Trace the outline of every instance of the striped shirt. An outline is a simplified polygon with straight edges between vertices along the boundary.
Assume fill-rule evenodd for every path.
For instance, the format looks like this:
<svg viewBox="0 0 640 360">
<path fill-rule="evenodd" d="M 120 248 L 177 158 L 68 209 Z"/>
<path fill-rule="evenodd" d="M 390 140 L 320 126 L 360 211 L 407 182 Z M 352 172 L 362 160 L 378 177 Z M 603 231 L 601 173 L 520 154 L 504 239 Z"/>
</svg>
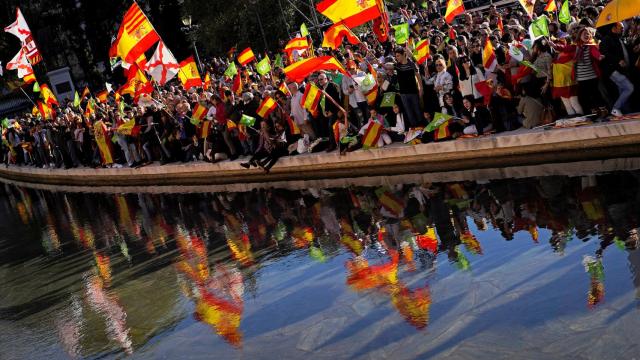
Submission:
<svg viewBox="0 0 640 360">
<path fill-rule="evenodd" d="M 584 81 L 594 79 L 598 77 L 594 70 L 589 47 L 585 45 L 580 49 L 581 55 L 577 62 L 576 67 L 576 81 Z"/>
</svg>

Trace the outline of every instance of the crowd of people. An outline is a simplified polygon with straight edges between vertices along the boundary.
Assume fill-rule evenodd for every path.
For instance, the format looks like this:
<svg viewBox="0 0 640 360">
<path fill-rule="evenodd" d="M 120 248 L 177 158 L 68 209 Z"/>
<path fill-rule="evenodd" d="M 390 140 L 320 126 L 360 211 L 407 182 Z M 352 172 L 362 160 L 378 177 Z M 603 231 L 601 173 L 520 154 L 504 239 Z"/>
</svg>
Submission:
<svg viewBox="0 0 640 360">
<path fill-rule="evenodd" d="M 123 107 L 110 95 L 105 102 L 98 102 L 90 116 L 85 110 L 88 98 L 76 107 L 70 99 L 61 102 L 52 121 L 41 120 L 36 112 L 19 116 L 3 128 L 2 151 L 4 164 L 29 165 L 41 167 L 135 167 L 154 162 L 220 161 L 242 157 L 241 167 L 259 167 L 268 172 L 282 156 L 322 151 L 346 153 L 364 147 L 382 147 L 395 142 L 415 144 L 479 136 L 547 124 L 558 118 L 583 117 L 592 121 L 603 121 L 639 110 L 635 88 L 640 78 L 640 18 L 594 28 L 605 1 L 599 0 L 571 1 L 569 21 L 559 22 L 557 12 L 544 12 L 545 3 L 538 2 L 530 19 L 518 2 L 498 10 L 494 5 L 482 11 L 467 11 L 448 25 L 442 16 L 442 9 L 436 1 L 389 6 L 390 23 L 409 23 L 410 39 L 400 46 L 392 34 L 387 42 L 379 42 L 373 31 L 361 33 L 358 44 L 346 43 L 337 50 L 317 47 L 290 53 L 284 65 L 308 56 L 333 55 L 351 76 L 333 70 L 313 73 L 300 83 L 289 81 L 281 67 L 276 66 L 267 74 L 259 76 L 254 63 L 239 67 L 240 87 L 224 74 L 234 56 L 206 59 L 200 71 L 210 74 L 211 82 L 205 86 L 186 89 L 176 80 Z M 325 98 L 315 111 L 308 111 L 302 103 L 307 83 L 317 84 Z M 548 35 L 532 40 L 528 30 L 531 22 L 541 16 L 549 17 Z M 258 112 L 263 99 L 268 97 L 276 100 L 277 108 L 262 118 Z M 426 38 L 430 47 L 426 61 L 419 63 L 415 45 Z M 482 56 L 490 42 L 497 64 L 487 69 Z M 571 63 L 571 77 L 560 81 L 554 66 Z M 207 112 L 203 119 L 194 119 L 194 109 L 204 107 Z M 446 119 L 443 126 L 430 130 L 429 125 L 442 116 Z M 133 118 L 135 129 L 126 126 Z"/>
</svg>

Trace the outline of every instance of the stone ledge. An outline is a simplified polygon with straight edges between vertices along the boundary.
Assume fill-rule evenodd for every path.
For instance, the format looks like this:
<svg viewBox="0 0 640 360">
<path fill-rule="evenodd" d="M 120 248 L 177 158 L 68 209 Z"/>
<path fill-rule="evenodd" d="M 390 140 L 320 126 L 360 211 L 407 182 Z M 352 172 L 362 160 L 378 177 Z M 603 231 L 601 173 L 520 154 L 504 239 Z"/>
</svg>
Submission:
<svg viewBox="0 0 640 360">
<path fill-rule="evenodd" d="M 328 153 L 307 154 L 282 158 L 268 175 L 258 169 L 246 170 L 239 166 L 240 160 L 212 164 L 203 162 L 195 163 L 147 166 L 137 169 L 39 169 L 31 167 L 0 167 L 0 178 L 27 183 L 73 186 L 131 186 L 160 185 L 164 186 L 181 185 L 209 185 L 346 178 L 454 171 L 575 161 L 608 159 L 640 155 L 640 121 L 630 120 L 565 129 L 543 130 L 521 130 L 484 137 L 410 146 L 394 145 L 380 149 L 360 150 L 341 156 L 336 152 Z"/>
</svg>

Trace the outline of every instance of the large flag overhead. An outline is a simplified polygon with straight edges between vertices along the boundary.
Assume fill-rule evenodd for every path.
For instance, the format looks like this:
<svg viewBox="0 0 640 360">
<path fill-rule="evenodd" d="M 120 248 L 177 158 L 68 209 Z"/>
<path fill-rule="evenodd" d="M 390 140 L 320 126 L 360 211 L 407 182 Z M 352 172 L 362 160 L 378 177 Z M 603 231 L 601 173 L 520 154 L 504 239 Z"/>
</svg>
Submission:
<svg viewBox="0 0 640 360">
<path fill-rule="evenodd" d="M 154 54 L 147 63 L 145 69 L 148 74 L 160 85 L 164 85 L 178 74 L 181 67 L 171 52 L 161 40 Z"/>
<path fill-rule="evenodd" d="M 462 0 L 449 0 L 447 4 L 447 6 L 445 16 L 445 21 L 450 24 L 454 19 L 457 16 L 461 14 L 465 11 L 464 5 Z"/>
<path fill-rule="evenodd" d="M 356 35 L 352 32 L 350 28 L 343 23 L 336 23 L 324 32 L 324 38 L 321 46 L 324 48 L 329 48 L 336 49 L 340 47 L 345 36 L 349 42 L 354 45 L 360 43 L 360 41 Z"/>
<path fill-rule="evenodd" d="M 114 57 L 118 56 L 131 65 L 147 50 L 160 40 L 159 36 L 148 19 L 139 7 L 135 1 L 125 15 L 119 30 L 118 35 L 111 48 L 109 53 L 110 57 Z"/>
<path fill-rule="evenodd" d="M 31 32 L 26 21 L 19 8 L 16 8 L 16 20 L 11 24 L 5 28 L 5 31 L 14 35 L 20 40 L 26 56 L 31 64 L 36 64 L 42 60 L 42 58 L 37 48 Z"/>
<path fill-rule="evenodd" d="M 195 86 L 202 86 L 202 81 L 198 71 L 198 68 L 192 55 L 179 64 L 180 68 L 178 76 L 182 83 L 184 88 L 187 90 Z"/>
<path fill-rule="evenodd" d="M 332 56 L 322 56 L 302 60 L 287 66 L 284 70 L 286 77 L 292 81 L 296 82 L 300 82 L 306 78 L 310 74 L 316 71 L 325 70 L 337 70 L 346 76 L 350 76 L 339 62 Z"/>
<path fill-rule="evenodd" d="M 380 9 L 376 0 L 324 0 L 316 5 L 317 10 L 335 23 L 343 22 L 348 28 L 353 28 L 381 16 Z"/>
</svg>

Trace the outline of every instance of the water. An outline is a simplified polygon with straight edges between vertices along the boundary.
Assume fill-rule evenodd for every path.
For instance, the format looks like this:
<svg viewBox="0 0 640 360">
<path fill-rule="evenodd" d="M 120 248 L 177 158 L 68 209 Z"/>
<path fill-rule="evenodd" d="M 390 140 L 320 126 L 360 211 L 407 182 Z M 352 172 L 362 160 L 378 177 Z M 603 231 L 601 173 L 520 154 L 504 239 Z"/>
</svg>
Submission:
<svg viewBox="0 0 640 360">
<path fill-rule="evenodd" d="M 582 177 L 560 176 L 476 182 L 390 185 L 385 187 L 293 190 L 259 190 L 241 193 L 146 194 L 97 194 L 53 192 L 0 185 L 0 359 L 115 358 L 313 358 L 317 359 L 496 358 L 635 358 L 640 352 L 639 326 L 640 252 L 638 245 L 640 171 L 629 171 Z"/>
</svg>

